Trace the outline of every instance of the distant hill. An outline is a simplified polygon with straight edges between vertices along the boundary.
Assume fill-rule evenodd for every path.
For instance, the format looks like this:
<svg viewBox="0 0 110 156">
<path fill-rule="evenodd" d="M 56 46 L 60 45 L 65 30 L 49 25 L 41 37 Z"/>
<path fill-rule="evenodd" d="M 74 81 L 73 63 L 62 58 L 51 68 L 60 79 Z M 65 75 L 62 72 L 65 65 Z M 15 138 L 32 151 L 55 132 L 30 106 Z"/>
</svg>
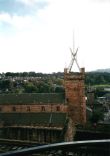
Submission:
<svg viewBox="0 0 110 156">
<path fill-rule="evenodd" d="M 110 68 L 105 68 L 107 69 L 98 69 L 94 71 L 91 72 L 97 72 L 102 73 L 107 72 L 105 73 L 110 73 Z"/>
</svg>

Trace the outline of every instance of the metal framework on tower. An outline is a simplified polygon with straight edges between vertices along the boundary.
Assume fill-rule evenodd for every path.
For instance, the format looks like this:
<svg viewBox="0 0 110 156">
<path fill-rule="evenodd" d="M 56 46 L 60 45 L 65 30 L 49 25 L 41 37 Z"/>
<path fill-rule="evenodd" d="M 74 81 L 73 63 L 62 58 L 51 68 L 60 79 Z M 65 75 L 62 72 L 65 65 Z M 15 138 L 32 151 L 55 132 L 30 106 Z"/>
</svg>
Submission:
<svg viewBox="0 0 110 156">
<path fill-rule="evenodd" d="M 73 38 L 73 51 L 70 47 L 71 57 L 71 61 L 68 67 L 68 71 L 67 69 L 68 73 L 71 72 L 74 62 L 75 62 L 78 68 L 78 69 L 80 73 L 80 69 L 77 59 L 77 57 L 78 47 L 75 51 L 74 48 L 75 50 L 74 45 L 74 35 Z"/>
</svg>

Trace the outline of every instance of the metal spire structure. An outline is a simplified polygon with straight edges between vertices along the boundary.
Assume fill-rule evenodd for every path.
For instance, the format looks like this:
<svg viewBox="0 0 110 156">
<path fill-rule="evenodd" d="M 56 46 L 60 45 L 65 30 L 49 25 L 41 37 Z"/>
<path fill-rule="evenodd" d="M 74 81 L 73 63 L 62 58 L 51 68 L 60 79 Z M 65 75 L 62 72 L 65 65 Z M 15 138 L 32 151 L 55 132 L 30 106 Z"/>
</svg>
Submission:
<svg viewBox="0 0 110 156">
<path fill-rule="evenodd" d="M 75 62 L 80 72 L 80 68 L 77 60 L 77 57 L 78 47 L 75 52 L 74 48 L 75 50 L 74 45 L 74 35 L 73 37 L 73 51 L 70 47 L 70 50 L 72 58 L 68 68 L 68 73 L 71 72 L 72 67 L 74 63 Z"/>
</svg>

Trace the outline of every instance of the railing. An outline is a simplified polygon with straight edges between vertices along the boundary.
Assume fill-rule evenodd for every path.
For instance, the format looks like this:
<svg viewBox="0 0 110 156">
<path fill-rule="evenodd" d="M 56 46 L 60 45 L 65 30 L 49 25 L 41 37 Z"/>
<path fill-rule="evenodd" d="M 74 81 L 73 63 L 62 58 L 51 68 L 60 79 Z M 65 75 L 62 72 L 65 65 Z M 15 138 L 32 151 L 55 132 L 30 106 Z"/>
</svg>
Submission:
<svg viewBox="0 0 110 156">
<path fill-rule="evenodd" d="M 98 140 L 84 141 L 80 141 L 68 142 L 58 143 L 46 145 L 34 147 L 24 149 L 20 150 L 12 151 L 6 153 L 0 154 L 0 156 L 29 156 L 34 155 L 39 156 L 37 155 L 42 156 L 42 155 L 45 156 L 110 156 L 110 138 L 108 141 L 108 139 L 106 140 Z"/>
</svg>

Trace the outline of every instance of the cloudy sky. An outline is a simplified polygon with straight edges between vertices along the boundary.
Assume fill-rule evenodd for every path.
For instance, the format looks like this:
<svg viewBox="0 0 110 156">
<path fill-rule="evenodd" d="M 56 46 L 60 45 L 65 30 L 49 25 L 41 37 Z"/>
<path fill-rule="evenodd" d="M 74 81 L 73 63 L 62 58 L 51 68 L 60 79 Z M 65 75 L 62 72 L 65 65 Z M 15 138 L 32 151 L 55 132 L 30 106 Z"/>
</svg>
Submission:
<svg viewBox="0 0 110 156">
<path fill-rule="evenodd" d="M 78 49 L 77 59 L 80 67 L 85 67 L 86 71 L 89 71 L 102 68 L 110 68 L 110 0 L 0 0 L 0 72 L 16 72 L 31 71 L 47 73 L 63 71 L 64 67 L 68 67 L 71 60 L 70 48 L 73 48 L 73 39 L 74 41 L 74 49 Z M 76 68 L 74 64 L 72 71 Z"/>
</svg>

